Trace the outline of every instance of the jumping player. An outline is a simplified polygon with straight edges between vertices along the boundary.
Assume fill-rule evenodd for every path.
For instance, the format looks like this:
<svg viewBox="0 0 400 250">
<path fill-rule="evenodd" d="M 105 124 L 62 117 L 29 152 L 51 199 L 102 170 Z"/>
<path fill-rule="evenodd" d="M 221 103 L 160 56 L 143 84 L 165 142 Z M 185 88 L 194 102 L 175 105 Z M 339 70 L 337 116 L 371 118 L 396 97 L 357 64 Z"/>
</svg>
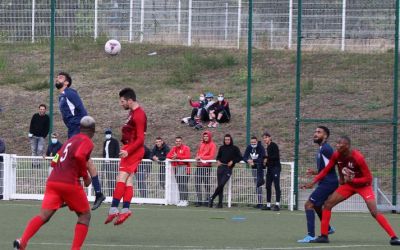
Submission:
<svg viewBox="0 0 400 250">
<path fill-rule="evenodd" d="M 323 208 L 321 226 L 321 236 L 310 242 L 315 243 L 329 243 L 328 234 L 328 228 L 331 215 L 331 211 L 333 207 L 357 193 L 363 198 L 371 214 L 390 237 L 390 245 L 400 245 L 400 241 L 384 215 L 378 212 L 374 193 L 371 185 L 372 181 L 372 175 L 366 163 L 363 155 L 357 150 L 351 149 L 351 141 L 349 137 L 345 136 L 341 136 L 338 141 L 336 147 L 336 151 L 332 156 L 328 164 L 314 179 L 311 183 L 304 185 L 305 188 L 310 188 L 316 183 L 322 180 L 331 170 L 336 165 L 338 165 L 339 179 L 340 186 L 333 193 L 325 202 Z"/>
<path fill-rule="evenodd" d="M 322 206 L 325 201 L 336 189 L 338 186 L 338 178 L 334 168 L 332 168 L 327 175 L 319 182 L 318 186 L 312 193 L 304 205 L 307 223 L 307 229 L 308 233 L 304 238 L 297 241 L 300 243 L 309 243 L 310 241 L 315 239 L 315 215 L 314 211 L 316 212 L 320 220 L 322 219 Z M 315 130 L 313 138 L 314 143 L 318 144 L 319 148 L 316 155 L 317 171 L 313 169 L 307 169 L 307 175 L 316 175 L 322 171 L 328 163 L 333 153 L 332 147 L 327 143 L 327 139 L 329 138 L 330 132 L 328 128 L 324 126 L 318 126 Z M 330 226 L 329 229 L 329 235 L 335 232 L 334 228 Z"/>
<path fill-rule="evenodd" d="M 145 113 L 136 100 L 136 95 L 133 89 L 129 88 L 124 88 L 119 92 L 120 104 L 123 109 L 130 111 L 127 121 L 122 128 L 122 137 L 121 141 L 123 145 L 120 151 L 120 162 L 119 171 L 116 182 L 116 186 L 114 190 L 112 203 L 105 224 L 108 224 L 116 218 L 113 225 L 121 225 L 132 213 L 129 209 L 131 200 L 133 196 L 133 175 L 137 172 L 138 164 L 142 161 L 144 154 L 144 146 L 145 134 L 147 127 L 147 118 Z M 123 199 L 123 205 L 120 213 L 118 207 L 121 199 Z"/>
<path fill-rule="evenodd" d="M 40 213 L 31 219 L 24 231 L 21 238 L 14 241 L 14 249 L 25 249 L 29 241 L 44 224 L 49 221 L 54 214 L 64 203 L 73 211 L 77 214 L 78 218 L 75 228 L 75 233 L 71 249 L 75 250 L 79 250 L 83 244 L 87 234 L 91 216 L 89 204 L 86 195 L 80 182 L 81 176 L 86 187 L 91 184 L 91 180 L 88 174 L 87 164 L 94 146 L 91 140 L 95 132 L 95 122 L 93 118 L 89 116 L 84 116 L 80 123 L 80 133 L 74 136 L 65 143 L 55 156 L 52 162 L 53 170 L 47 180 L 45 193 Z"/>
<path fill-rule="evenodd" d="M 64 122 L 68 130 L 68 139 L 80 132 L 80 128 L 79 124 L 82 117 L 87 116 L 87 112 L 81 99 L 77 91 L 71 88 L 72 82 L 72 78 L 68 73 L 64 72 L 60 72 L 57 76 L 55 86 L 59 91 L 59 108 Z M 92 211 L 98 208 L 106 198 L 101 191 L 101 185 L 98 176 L 97 170 L 92 160 L 88 160 L 88 170 L 92 179 L 92 185 L 95 191 L 95 200 L 92 207 Z"/>
</svg>

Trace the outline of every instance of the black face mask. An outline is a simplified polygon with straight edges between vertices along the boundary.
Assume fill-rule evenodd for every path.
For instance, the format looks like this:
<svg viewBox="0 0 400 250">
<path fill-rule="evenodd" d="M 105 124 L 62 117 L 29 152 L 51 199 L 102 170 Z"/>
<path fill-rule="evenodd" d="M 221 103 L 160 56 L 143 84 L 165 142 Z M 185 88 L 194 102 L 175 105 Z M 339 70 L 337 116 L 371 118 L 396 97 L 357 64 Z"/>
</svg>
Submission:
<svg viewBox="0 0 400 250">
<path fill-rule="evenodd" d="M 63 83 L 57 82 L 56 84 L 55 82 L 55 86 L 57 89 L 61 89 L 64 85 Z"/>
</svg>

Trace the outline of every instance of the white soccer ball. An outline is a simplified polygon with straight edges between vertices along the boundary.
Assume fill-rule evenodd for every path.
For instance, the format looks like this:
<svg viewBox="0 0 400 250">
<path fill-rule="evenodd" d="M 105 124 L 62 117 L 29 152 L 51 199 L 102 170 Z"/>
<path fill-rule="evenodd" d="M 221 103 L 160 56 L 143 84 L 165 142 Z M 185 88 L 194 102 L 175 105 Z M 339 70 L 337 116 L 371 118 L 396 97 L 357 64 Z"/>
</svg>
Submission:
<svg viewBox="0 0 400 250">
<path fill-rule="evenodd" d="M 112 40 L 108 40 L 105 45 L 105 52 L 108 54 L 112 55 L 116 55 L 120 53 L 121 49 L 121 45 L 119 41 L 114 39 L 110 39 Z"/>
</svg>

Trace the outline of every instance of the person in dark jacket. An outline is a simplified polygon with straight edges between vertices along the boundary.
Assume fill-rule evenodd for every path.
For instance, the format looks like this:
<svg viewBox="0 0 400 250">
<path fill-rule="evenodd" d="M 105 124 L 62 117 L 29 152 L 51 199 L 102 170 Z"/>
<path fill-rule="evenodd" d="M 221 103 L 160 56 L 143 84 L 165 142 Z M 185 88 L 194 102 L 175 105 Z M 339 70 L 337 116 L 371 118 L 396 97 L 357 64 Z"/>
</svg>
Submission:
<svg viewBox="0 0 400 250">
<path fill-rule="evenodd" d="M 158 162 L 159 166 L 159 181 L 162 188 L 165 189 L 165 164 L 166 156 L 170 150 L 170 149 L 166 143 L 165 143 L 161 137 L 157 137 L 155 141 L 155 145 L 152 149 L 151 156 L 152 154 L 152 160 Z"/>
<path fill-rule="evenodd" d="M 261 186 L 265 183 L 264 176 L 264 172 L 265 166 L 263 163 L 265 156 L 265 149 L 261 143 L 255 136 L 252 136 L 250 140 L 250 145 L 248 145 L 245 151 L 243 159 L 252 169 L 252 173 L 256 187 L 257 198 L 258 204 L 254 207 L 262 209 L 262 190 Z"/>
<path fill-rule="evenodd" d="M 57 153 L 61 148 L 63 144 L 58 140 L 58 133 L 54 132 L 51 135 L 51 143 L 48 147 L 45 156 L 49 156 L 51 157 L 56 155 Z"/>
<path fill-rule="evenodd" d="M 214 128 L 218 127 L 219 122 L 220 123 L 225 123 L 230 121 L 231 115 L 228 101 L 225 98 L 223 93 L 219 93 L 221 94 L 218 94 L 217 101 L 209 107 L 209 110 L 210 122 L 207 127 L 214 127 Z"/>
<path fill-rule="evenodd" d="M 217 195 L 219 196 L 219 200 L 217 208 L 222 208 L 223 204 L 222 205 L 223 199 L 223 190 L 225 185 L 230 178 L 232 174 L 232 170 L 236 164 L 242 160 L 242 156 L 239 148 L 233 144 L 233 137 L 229 134 L 224 135 L 224 141 L 222 146 L 220 146 L 217 155 L 217 159 L 216 157 L 218 167 L 217 172 L 217 181 L 218 185 L 213 195 L 209 199 L 209 207 L 213 207 L 213 202 Z"/>
<path fill-rule="evenodd" d="M 105 158 L 104 164 L 103 166 L 103 170 L 105 173 L 106 180 L 103 180 L 103 187 L 106 182 L 107 184 L 107 192 L 108 196 L 112 196 L 112 193 L 115 186 L 115 181 L 117 176 L 118 170 L 118 161 L 114 160 L 108 160 L 110 159 L 114 159 L 119 158 L 120 147 L 119 144 L 118 140 L 113 137 L 112 135 L 112 131 L 109 127 L 105 131 L 105 140 L 103 144 L 103 158 Z"/>
<path fill-rule="evenodd" d="M 32 156 L 43 156 L 45 148 L 45 139 L 47 136 L 49 132 L 50 126 L 50 121 L 49 117 L 46 113 L 47 108 L 45 104 L 40 104 L 39 107 L 39 112 L 34 114 L 32 117 L 30 124 L 29 133 L 28 135 L 30 139 Z M 37 165 L 35 162 L 33 165 Z"/>
<path fill-rule="evenodd" d="M 277 144 L 272 141 L 271 135 L 266 131 L 263 136 L 263 140 L 267 147 L 266 150 L 266 163 L 267 169 L 266 180 L 267 204 L 261 209 L 266 210 L 271 210 L 272 185 L 274 183 L 276 198 L 275 200 L 276 204 L 272 209 L 274 211 L 280 211 L 280 200 L 281 196 L 280 179 L 281 168 L 279 148 Z"/>
<path fill-rule="evenodd" d="M 138 171 L 136 177 L 137 179 L 138 189 L 141 198 L 147 198 L 148 191 L 147 186 L 147 180 L 148 176 L 152 169 L 152 162 L 147 161 L 143 161 L 139 164 L 138 169 Z M 145 152 L 143 158 L 143 160 L 150 160 L 151 158 L 151 152 L 149 148 L 145 145 L 144 146 Z"/>
</svg>

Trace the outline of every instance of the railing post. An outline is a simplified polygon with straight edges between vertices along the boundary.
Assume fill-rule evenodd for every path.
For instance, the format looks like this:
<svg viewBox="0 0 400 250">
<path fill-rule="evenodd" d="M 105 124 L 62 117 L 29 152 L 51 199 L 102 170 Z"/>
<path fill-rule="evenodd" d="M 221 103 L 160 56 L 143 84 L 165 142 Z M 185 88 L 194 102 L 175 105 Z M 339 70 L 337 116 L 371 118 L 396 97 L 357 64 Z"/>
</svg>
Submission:
<svg viewBox="0 0 400 250">
<path fill-rule="evenodd" d="M 171 182 L 171 163 L 168 159 L 166 160 L 165 161 L 165 205 L 168 205 L 172 203 L 171 200 L 172 195 L 170 194 L 172 193 Z"/>
<path fill-rule="evenodd" d="M 3 187 L 3 199 L 5 200 L 9 200 L 16 191 L 16 164 L 13 164 L 16 155 L 4 154 L 3 156 L 4 160 L 3 165 L 4 163 L 3 182 L 4 186 Z"/>
<path fill-rule="evenodd" d="M 98 37 L 98 0 L 95 0 L 94 13 L 94 39 L 96 40 Z"/>
<path fill-rule="evenodd" d="M 230 209 L 232 202 L 232 178 L 233 178 L 232 176 L 234 176 L 233 172 L 231 177 L 228 182 L 228 206 Z"/>
<path fill-rule="evenodd" d="M 289 0 L 289 10 L 288 31 L 288 49 L 291 49 L 292 44 L 292 40 L 293 20 L 293 0 Z"/>
<path fill-rule="evenodd" d="M 241 0 L 238 0 L 238 18 L 237 23 L 238 21 L 237 30 L 237 49 L 241 48 L 240 47 L 240 43 L 241 31 Z"/>
<path fill-rule="evenodd" d="M 189 5 L 188 9 L 189 13 L 188 14 L 188 46 L 191 46 L 192 44 L 191 35 L 192 37 L 192 0 L 189 0 Z"/>
<path fill-rule="evenodd" d="M 34 43 L 35 41 L 35 0 L 32 0 L 32 19 L 31 24 L 32 22 L 31 26 L 32 40 L 31 42 Z"/>
<path fill-rule="evenodd" d="M 129 42 L 131 43 L 133 39 L 133 0 L 130 0 L 130 4 L 129 19 Z"/>
<path fill-rule="evenodd" d="M 346 23 L 346 0 L 343 0 L 342 7 L 342 36 L 341 47 L 341 51 L 344 51 L 345 49 L 345 39 Z"/>
<path fill-rule="evenodd" d="M 290 181 L 291 181 L 290 188 L 290 193 L 289 198 L 290 196 L 289 205 L 289 210 L 292 211 L 294 210 L 294 201 L 295 203 L 294 194 L 294 180 L 295 176 L 294 172 L 294 162 L 291 162 L 290 165 L 291 170 L 290 171 L 291 176 Z"/>
<path fill-rule="evenodd" d="M 142 43 L 144 38 L 144 13 L 145 9 L 144 6 L 144 0 L 141 0 L 141 15 L 140 30 L 141 30 L 140 35 L 140 43 Z"/>
</svg>

